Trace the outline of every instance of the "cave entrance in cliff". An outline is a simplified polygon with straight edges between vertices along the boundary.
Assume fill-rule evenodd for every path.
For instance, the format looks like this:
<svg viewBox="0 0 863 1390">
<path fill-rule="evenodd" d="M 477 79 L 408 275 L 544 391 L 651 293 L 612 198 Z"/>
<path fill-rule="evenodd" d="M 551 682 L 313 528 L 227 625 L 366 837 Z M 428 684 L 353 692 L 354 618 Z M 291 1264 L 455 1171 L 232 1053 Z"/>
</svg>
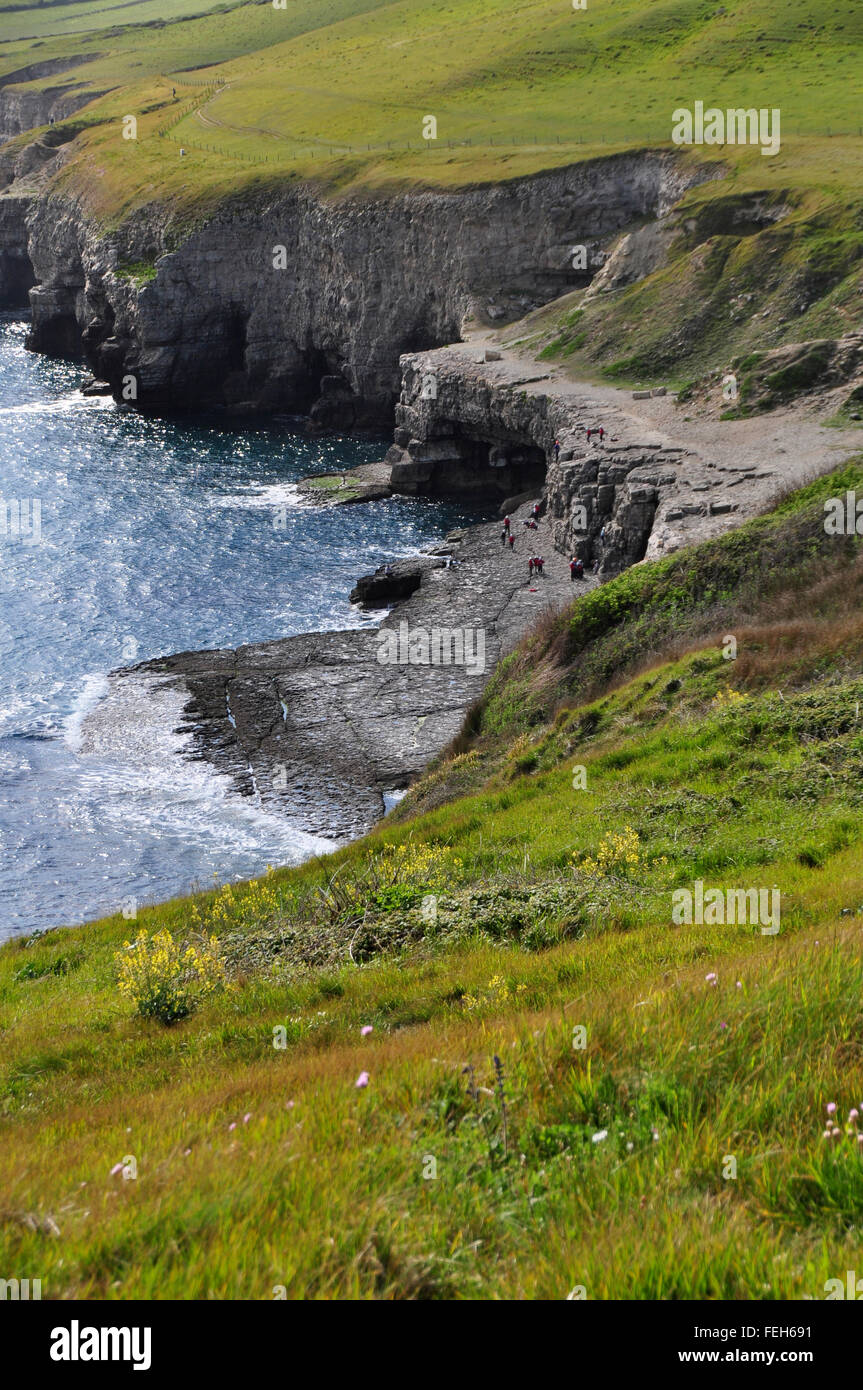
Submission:
<svg viewBox="0 0 863 1390">
<path fill-rule="evenodd" d="M 513 439 L 471 439 L 463 436 L 459 441 L 459 451 L 462 455 L 459 475 L 465 485 L 464 490 L 480 499 L 504 500 L 530 492 L 540 493 L 545 484 L 547 461 L 543 450 L 532 443 Z"/>
<path fill-rule="evenodd" d="M 297 373 L 294 385 L 294 405 L 301 413 L 308 414 L 314 405 L 329 390 L 331 394 L 336 389 L 339 381 L 343 381 L 343 394 L 350 394 L 350 386 L 341 376 L 338 366 L 326 352 L 317 348 L 309 347 L 303 353 L 301 370 Z"/>
<path fill-rule="evenodd" d="M 13 246 L 7 249 L 0 249 L 0 312 L 30 308 L 29 290 L 36 285 L 37 281 L 33 266 L 25 247 Z"/>
</svg>

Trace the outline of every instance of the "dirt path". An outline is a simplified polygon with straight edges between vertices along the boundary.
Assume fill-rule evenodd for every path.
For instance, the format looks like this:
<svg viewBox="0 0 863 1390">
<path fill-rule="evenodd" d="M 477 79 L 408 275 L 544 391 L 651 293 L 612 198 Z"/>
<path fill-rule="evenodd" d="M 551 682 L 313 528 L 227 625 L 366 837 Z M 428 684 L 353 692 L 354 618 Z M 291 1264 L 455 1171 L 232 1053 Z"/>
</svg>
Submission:
<svg viewBox="0 0 863 1390">
<path fill-rule="evenodd" d="M 853 455 L 863 451 L 863 429 L 826 427 L 823 422 L 833 416 L 852 388 L 851 381 L 836 390 L 803 399 L 793 405 L 740 420 L 721 420 L 720 415 L 727 408 L 717 392 L 716 402 L 678 404 L 673 394 L 634 401 L 631 390 L 574 380 L 556 363 L 543 364 L 507 344 L 506 335 L 492 329 L 469 333 L 465 341 L 450 348 L 475 357 L 487 347 L 502 355 L 492 366 L 496 377 L 515 383 L 531 394 L 549 394 L 571 401 L 586 424 L 603 425 L 611 442 L 624 439 L 691 451 L 694 460 L 722 472 L 751 475 L 732 481 L 740 512 L 751 515 L 769 504 L 771 497 L 789 485 L 799 485 L 812 476 L 828 472 Z"/>
</svg>

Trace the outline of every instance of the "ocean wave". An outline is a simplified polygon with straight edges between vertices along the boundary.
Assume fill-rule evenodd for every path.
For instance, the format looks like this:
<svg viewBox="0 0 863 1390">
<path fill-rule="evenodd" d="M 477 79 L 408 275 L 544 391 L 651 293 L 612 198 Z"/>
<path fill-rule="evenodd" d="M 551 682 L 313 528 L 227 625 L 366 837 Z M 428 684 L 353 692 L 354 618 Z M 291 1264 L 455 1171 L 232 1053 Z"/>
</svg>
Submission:
<svg viewBox="0 0 863 1390">
<path fill-rule="evenodd" d="M 182 756 L 192 751 L 192 734 L 179 728 L 189 696 L 183 687 L 155 677 L 134 674 L 107 678 L 94 699 L 96 687 L 91 687 L 89 705 L 81 698 L 82 709 L 76 753 L 82 762 L 92 761 L 92 769 L 79 765 L 79 777 L 83 785 L 96 780 L 103 815 L 118 818 L 126 828 L 150 829 L 157 822 L 175 837 L 224 842 L 226 852 L 259 853 L 263 842 L 269 852 L 287 862 L 297 862 L 312 855 L 330 853 L 338 842 L 308 833 L 293 825 L 288 817 L 268 810 L 237 793 L 230 778 L 198 760 Z"/>
<path fill-rule="evenodd" d="M 79 390 L 70 395 L 51 400 L 34 401 L 10 406 L 0 407 L 0 416 L 42 415 L 47 414 L 64 414 L 79 410 L 103 410 L 116 408 L 112 397 L 85 397 Z"/>
<path fill-rule="evenodd" d="M 84 677 L 82 688 L 74 703 L 73 709 L 64 722 L 63 737 L 68 747 L 74 752 L 80 752 L 84 739 L 83 725 L 88 715 L 108 693 L 109 685 L 106 673 L 91 673 Z"/>
<path fill-rule="evenodd" d="M 229 508 L 274 509 L 280 506 L 288 506 L 292 508 L 307 508 L 312 505 L 300 491 L 297 484 L 285 482 L 251 485 L 241 492 L 221 495 L 214 499 L 216 506 Z"/>
</svg>

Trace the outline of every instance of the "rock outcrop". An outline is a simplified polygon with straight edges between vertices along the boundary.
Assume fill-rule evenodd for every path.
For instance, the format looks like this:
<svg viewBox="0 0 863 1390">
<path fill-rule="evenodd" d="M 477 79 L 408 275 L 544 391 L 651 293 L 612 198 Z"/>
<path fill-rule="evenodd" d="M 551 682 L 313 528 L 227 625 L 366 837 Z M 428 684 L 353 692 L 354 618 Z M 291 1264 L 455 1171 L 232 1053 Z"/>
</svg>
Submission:
<svg viewBox="0 0 863 1390">
<path fill-rule="evenodd" d="M 752 461 L 723 461 L 686 445 L 622 409 L 623 392 L 599 393 L 504 349 L 491 353 L 469 343 L 402 356 L 402 391 L 396 408 L 394 442 L 387 455 L 392 492 L 417 496 L 456 495 L 486 499 L 499 497 L 508 509 L 526 497 L 543 495 L 556 549 L 567 556 L 578 555 L 590 570 L 604 579 L 643 559 L 653 559 L 715 534 L 763 508 L 775 470 Z"/>
<path fill-rule="evenodd" d="M 670 441 L 637 433 L 617 418 L 601 444 L 595 433 L 595 411 L 573 391 L 561 391 L 541 369 L 526 373 L 516 362 L 491 359 L 461 346 L 402 357 L 402 392 L 396 411 L 395 442 L 389 453 L 392 491 L 411 495 L 522 496 L 531 487 L 537 496 L 544 492 L 556 548 L 567 555 L 577 555 L 604 578 L 645 557 L 662 503 L 668 506 L 684 489 L 688 508 L 692 486 L 700 481 L 702 466 Z M 674 548 L 670 528 L 660 548 Z M 705 514 L 705 502 L 686 515 Z"/>
<path fill-rule="evenodd" d="M 383 608 L 390 604 L 406 598 L 420 588 L 424 574 L 432 569 L 445 567 L 445 559 L 428 556 L 422 556 L 411 559 L 400 560 L 384 567 L 372 574 L 360 577 L 350 595 L 350 602 L 369 608 Z"/>
<path fill-rule="evenodd" d="M 460 339 L 466 324 L 507 322 L 588 281 L 621 229 L 645 218 L 663 217 L 691 184 L 718 172 L 686 165 L 669 153 L 621 154 L 507 183 L 463 191 L 325 199 L 307 185 L 222 210 L 182 239 L 157 206 L 140 210 L 115 233 L 105 234 L 65 197 L 49 196 L 35 200 L 29 219 L 29 254 L 38 283 L 32 292 L 31 349 L 55 353 L 82 351 L 95 376 L 110 381 L 118 397 L 154 410 L 220 405 L 234 411 L 285 410 L 310 414 L 314 428 L 344 429 L 388 420 L 399 390 L 399 355 Z M 572 269 L 574 245 L 587 247 L 589 269 Z"/>
<path fill-rule="evenodd" d="M 78 55 L 37 62 L 5 74 L 0 81 L 0 142 L 32 129 L 48 124 L 52 120 L 63 120 L 105 92 L 88 88 L 84 83 L 72 81 L 48 87 L 28 85 L 40 79 L 60 74 L 80 64 L 84 60 Z M 101 56 L 95 53 L 87 57 L 88 62 Z"/>
</svg>

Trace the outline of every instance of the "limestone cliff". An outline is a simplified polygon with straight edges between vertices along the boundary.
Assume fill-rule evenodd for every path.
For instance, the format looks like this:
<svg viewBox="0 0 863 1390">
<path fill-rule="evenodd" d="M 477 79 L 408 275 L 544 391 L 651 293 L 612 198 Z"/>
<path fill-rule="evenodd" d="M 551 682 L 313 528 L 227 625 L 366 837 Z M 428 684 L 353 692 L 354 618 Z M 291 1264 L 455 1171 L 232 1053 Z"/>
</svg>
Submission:
<svg viewBox="0 0 863 1390">
<path fill-rule="evenodd" d="M 402 357 L 402 390 L 396 409 L 395 441 L 387 456 L 392 491 L 415 496 L 455 495 L 515 501 L 525 493 L 544 494 L 555 547 L 566 556 L 577 555 L 603 579 L 645 558 L 655 558 L 714 534 L 764 508 L 766 481 L 775 473 L 753 461 L 730 461 L 689 447 L 679 436 L 652 428 L 623 407 L 624 392 L 600 391 L 568 380 L 554 369 L 528 362 L 502 345 L 490 350 L 473 342 Z"/>
<path fill-rule="evenodd" d="M 63 120 L 103 93 L 74 80 L 49 86 L 34 85 L 38 80 L 64 73 L 84 61 L 80 55 L 40 61 L 7 73 L 0 80 L 0 141 L 47 124 L 52 120 Z M 91 61 L 101 55 L 90 54 L 87 61 Z"/>
<path fill-rule="evenodd" d="M 0 198 L 0 309 L 12 309 L 21 307 L 27 303 L 29 291 L 35 280 L 32 264 L 28 252 L 28 232 L 26 220 L 31 204 L 28 198 L 10 196 Z"/>
<path fill-rule="evenodd" d="M 665 214 L 692 183 L 707 175 L 668 153 L 623 154 L 509 183 L 454 192 L 422 191 L 398 196 L 327 198 L 305 185 L 222 210 L 185 236 L 175 232 L 158 206 L 141 211 L 106 235 L 65 198 L 47 195 L 34 200 L 29 216 L 29 254 L 37 284 L 32 293 L 31 348 L 48 352 L 82 351 L 95 373 L 144 408 L 182 408 L 222 405 L 234 410 L 309 412 L 320 425 L 344 428 L 388 419 L 400 387 L 399 355 L 459 340 L 466 324 L 506 323 L 578 285 L 586 285 L 622 228 Z M 572 248 L 587 247 L 588 269 L 573 269 Z"/>
</svg>

